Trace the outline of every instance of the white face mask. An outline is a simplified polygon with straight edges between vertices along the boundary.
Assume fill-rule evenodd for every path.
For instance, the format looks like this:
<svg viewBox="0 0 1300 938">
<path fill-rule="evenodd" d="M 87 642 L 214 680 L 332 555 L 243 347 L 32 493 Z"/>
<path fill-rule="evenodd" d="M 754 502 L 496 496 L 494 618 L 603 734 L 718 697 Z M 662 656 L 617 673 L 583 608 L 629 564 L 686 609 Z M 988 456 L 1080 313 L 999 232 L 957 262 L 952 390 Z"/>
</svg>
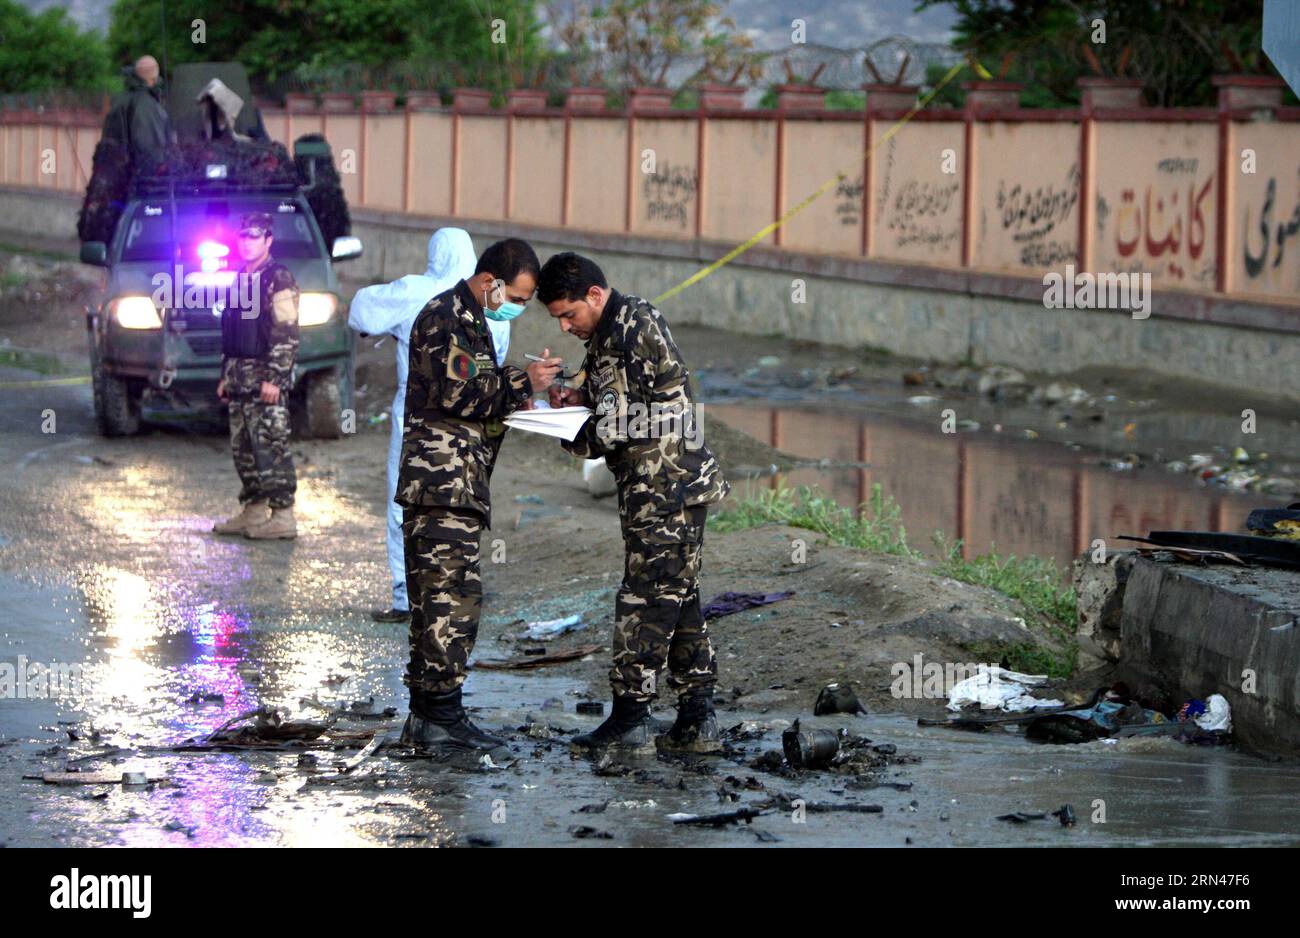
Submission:
<svg viewBox="0 0 1300 938">
<path fill-rule="evenodd" d="M 507 322 L 516 318 L 525 311 L 524 305 L 507 301 L 505 296 L 504 283 L 499 279 L 494 282 L 491 292 L 492 298 L 500 304 L 495 310 L 488 307 L 488 291 L 484 291 L 484 299 L 483 306 L 485 316 L 492 321 Z"/>
</svg>

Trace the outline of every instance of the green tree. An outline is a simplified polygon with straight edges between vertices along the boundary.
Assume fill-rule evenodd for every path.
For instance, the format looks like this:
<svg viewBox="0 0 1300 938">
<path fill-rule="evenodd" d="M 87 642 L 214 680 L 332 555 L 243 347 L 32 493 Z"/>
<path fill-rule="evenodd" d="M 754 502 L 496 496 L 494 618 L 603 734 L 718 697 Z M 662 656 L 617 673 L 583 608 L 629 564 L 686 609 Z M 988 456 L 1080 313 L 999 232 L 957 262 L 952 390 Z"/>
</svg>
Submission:
<svg viewBox="0 0 1300 938">
<path fill-rule="evenodd" d="M 758 60 L 751 54 L 752 40 L 737 29 L 734 20 L 724 15 L 727 0 L 554 0 L 546 6 L 553 37 L 574 54 L 596 56 L 609 70 L 598 79 L 624 89 L 637 86 L 664 86 L 671 70 L 684 63 L 693 67 L 697 76 L 725 81 L 745 75 L 755 79 L 759 74 Z"/>
<path fill-rule="evenodd" d="M 430 88 L 445 80 L 507 85 L 513 60 L 533 55 L 539 47 L 532 0 L 240 0 L 173 0 L 166 5 L 166 56 L 169 64 L 203 61 L 238 61 L 245 67 L 255 88 L 262 91 L 282 86 L 285 79 L 299 73 L 326 79 L 332 74 L 357 76 L 359 82 L 382 88 L 399 75 Z M 159 0 L 118 0 L 114 7 L 107 43 L 113 56 L 123 64 L 148 51 L 163 60 Z M 420 83 L 419 75 L 432 76 L 439 71 L 447 76 Z"/>
<path fill-rule="evenodd" d="M 111 86 L 111 71 L 104 43 L 95 33 L 81 31 L 61 9 L 51 9 L 34 15 L 11 0 L 0 0 L 0 93 L 22 93 L 61 89 L 106 90 Z"/>
<path fill-rule="evenodd" d="M 1150 104 L 1157 106 L 1209 105 L 1216 97 L 1209 77 L 1224 72 L 1267 72 L 1270 68 L 1261 52 L 1262 0 L 918 0 L 917 11 L 940 5 L 952 7 L 958 15 L 953 44 L 957 49 L 974 54 L 985 67 L 999 76 L 1026 83 L 1022 105 L 1048 107 L 1078 104 L 1077 78 L 1090 74 L 1141 78 Z M 948 104 L 961 102 L 956 83 L 939 96 Z M 1097 42 L 1097 20 L 1104 22 L 1105 43 Z"/>
</svg>

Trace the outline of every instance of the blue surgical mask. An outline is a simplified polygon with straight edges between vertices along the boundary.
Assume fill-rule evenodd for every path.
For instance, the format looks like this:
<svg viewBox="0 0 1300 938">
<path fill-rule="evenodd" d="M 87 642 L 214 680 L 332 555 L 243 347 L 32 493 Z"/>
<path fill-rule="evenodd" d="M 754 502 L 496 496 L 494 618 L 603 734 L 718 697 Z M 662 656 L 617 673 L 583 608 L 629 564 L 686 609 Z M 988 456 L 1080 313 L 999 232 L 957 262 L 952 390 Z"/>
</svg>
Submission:
<svg viewBox="0 0 1300 938">
<path fill-rule="evenodd" d="M 524 312 L 525 308 L 522 304 L 506 302 L 494 310 L 484 307 L 484 313 L 487 318 L 494 321 L 505 322 L 512 320 Z"/>
<path fill-rule="evenodd" d="M 525 311 L 524 305 L 511 302 L 505 299 L 503 284 L 498 280 L 492 292 L 499 295 L 503 301 L 497 309 L 488 309 L 487 304 L 487 296 L 485 292 L 483 306 L 484 314 L 488 319 L 499 322 L 507 322 L 516 318 Z"/>
</svg>

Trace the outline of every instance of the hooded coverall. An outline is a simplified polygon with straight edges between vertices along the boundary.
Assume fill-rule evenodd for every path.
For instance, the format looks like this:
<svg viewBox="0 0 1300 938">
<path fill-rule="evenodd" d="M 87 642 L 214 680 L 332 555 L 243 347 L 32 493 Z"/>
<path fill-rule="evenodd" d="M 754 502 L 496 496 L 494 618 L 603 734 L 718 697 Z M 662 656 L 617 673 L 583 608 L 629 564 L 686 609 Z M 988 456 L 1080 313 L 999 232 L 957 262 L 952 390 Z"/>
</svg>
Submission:
<svg viewBox="0 0 1300 938">
<path fill-rule="evenodd" d="M 396 339 L 397 387 L 390 416 L 391 434 L 387 465 L 387 555 L 392 579 L 393 609 L 409 610 L 402 528 L 403 507 L 394 502 L 401 454 L 409 352 L 409 336 L 413 322 L 430 299 L 473 275 L 477 259 L 469 235 L 460 228 L 442 228 L 433 234 L 428 245 L 428 265 L 425 274 L 405 276 L 391 283 L 367 287 L 357 292 L 351 303 L 348 323 L 354 330 L 371 335 L 391 335 Z M 510 327 L 508 322 L 488 321 L 499 366 L 504 363 L 509 341 Z"/>
</svg>

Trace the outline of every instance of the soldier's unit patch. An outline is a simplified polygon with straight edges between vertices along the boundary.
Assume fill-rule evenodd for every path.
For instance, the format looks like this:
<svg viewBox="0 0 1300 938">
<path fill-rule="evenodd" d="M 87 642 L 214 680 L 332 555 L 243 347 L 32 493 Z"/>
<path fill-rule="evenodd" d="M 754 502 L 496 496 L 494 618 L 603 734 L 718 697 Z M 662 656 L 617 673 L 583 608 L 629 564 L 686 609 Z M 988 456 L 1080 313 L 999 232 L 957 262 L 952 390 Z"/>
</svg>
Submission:
<svg viewBox="0 0 1300 938">
<path fill-rule="evenodd" d="M 466 381 L 475 377 L 478 373 L 480 367 L 474 356 L 463 349 L 453 339 L 447 359 L 447 377 L 455 380 Z"/>
<path fill-rule="evenodd" d="M 618 411 L 619 395 L 618 391 L 613 388 L 607 388 L 601 393 L 596 409 L 596 413 L 601 414 L 612 414 Z"/>
</svg>

